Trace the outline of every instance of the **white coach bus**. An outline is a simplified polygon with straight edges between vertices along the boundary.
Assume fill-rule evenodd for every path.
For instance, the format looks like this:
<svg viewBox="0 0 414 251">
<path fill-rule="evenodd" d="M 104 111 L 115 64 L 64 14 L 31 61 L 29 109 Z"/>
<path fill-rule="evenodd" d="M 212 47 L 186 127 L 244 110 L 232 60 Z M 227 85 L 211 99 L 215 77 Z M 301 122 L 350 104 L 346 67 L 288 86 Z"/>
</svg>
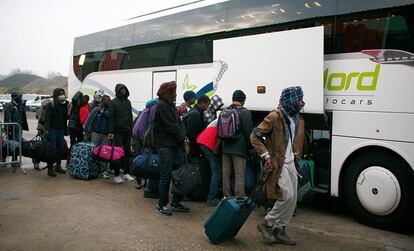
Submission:
<svg viewBox="0 0 414 251">
<path fill-rule="evenodd" d="M 154 97 L 160 84 L 166 81 L 176 80 L 178 87 L 177 103 L 181 102 L 182 93 L 187 90 L 195 91 L 197 96 L 219 94 L 228 105 L 234 89 L 242 89 L 247 93 L 246 107 L 252 111 L 254 122 L 258 123 L 277 103 L 280 92 L 284 87 L 294 84 L 304 86 L 306 107 L 303 112 L 309 137 L 306 153 L 314 159 L 316 167 L 312 192 L 325 193 L 344 199 L 350 210 L 361 222 L 378 227 L 393 228 L 408 226 L 414 222 L 414 106 L 413 102 L 414 80 L 414 1 L 404 0 L 335 0 L 302 1 L 282 0 L 237 0 L 196 1 L 190 4 L 130 19 L 122 26 L 75 38 L 73 55 L 69 72 L 69 96 L 79 89 L 90 95 L 98 88 L 113 96 L 116 83 L 128 85 L 134 111 L 142 110 L 146 101 Z"/>
</svg>

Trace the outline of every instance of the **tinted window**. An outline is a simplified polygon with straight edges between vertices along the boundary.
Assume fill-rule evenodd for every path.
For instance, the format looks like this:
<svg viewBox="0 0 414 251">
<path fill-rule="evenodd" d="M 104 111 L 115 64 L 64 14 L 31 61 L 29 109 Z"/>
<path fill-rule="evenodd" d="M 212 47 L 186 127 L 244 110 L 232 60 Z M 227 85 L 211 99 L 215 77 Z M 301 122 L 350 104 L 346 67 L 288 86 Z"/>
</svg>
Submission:
<svg viewBox="0 0 414 251">
<path fill-rule="evenodd" d="M 140 68 L 144 67 L 161 66 L 171 65 L 170 54 L 170 43 L 163 43 L 161 44 L 152 45 L 144 46 L 138 46 L 126 49 L 124 50 L 128 53 L 124 55 L 124 61 L 122 67 L 124 69 Z"/>
<path fill-rule="evenodd" d="M 107 49 L 106 44 L 107 35 L 107 31 L 102 31 L 104 32 L 100 32 L 76 38 L 75 37 L 75 41 L 74 56 L 75 56 L 87 53 L 88 52 L 103 51 Z"/>
<path fill-rule="evenodd" d="M 163 17 L 152 20 L 142 22 L 134 24 L 133 37 L 133 45 L 147 44 L 161 41 L 172 40 L 173 20 L 173 16 L 166 16 L 168 17 Z"/>
<path fill-rule="evenodd" d="M 133 41 L 132 42 L 133 35 L 134 25 L 129 25 L 125 26 L 109 30 L 108 29 L 107 36 L 107 42 L 106 46 L 111 49 L 127 47 L 132 45 Z"/>
<path fill-rule="evenodd" d="M 83 79 L 90 73 L 98 71 L 98 68 L 102 58 L 103 52 L 90 52 L 92 53 L 87 53 L 85 59 L 84 63 L 82 67 L 82 79 Z"/>
<path fill-rule="evenodd" d="M 174 15 L 174 21 L 173 38 L 176 39 L 185 37 L 189 37 L 213 33 L 225 31 L 226 25 L 226 4 L 217 4 L 215 5 L 209 6 L 180 13 Z"/>
<path fill-rule="evenodd" d="M 329 0 L 309 1 L 299 1 L 283 0 L 279 1 L 269 0 L 257 0 L 253 1 L 247 0 L 237 0 L 228 2 L 228 17 L 227 30 L 242 29 L 256 27 L 289 22 L 323 16 L 330 16 L 335 14 L 336 5 L 336 1 Z"/>
<path fill-rule="evenodd" d="M 395 49 L 404 50 L 410 52 L 414 52 L 414 29 L 413 6 L 410 6 L 398 11 L 398 10 L 383 12 L 377 11 L 374 13 L 370 13 L 355 15 L 349 15 L 338 17 L 337 21 L 336 38 L 336 52 L 358 52 L 365 49 Z"/>
<path fill-rule="evenodd" d="M 201 39 L 197 40 L 182 41 L 177 43 L 174 55 L 174 64 L 177 65 L 188 64 L 205 63 L 212 62 L 212 57 L 213 53 L 212 48 L 212 44 L 213 44 L 211 39 Z"/>
</svg>

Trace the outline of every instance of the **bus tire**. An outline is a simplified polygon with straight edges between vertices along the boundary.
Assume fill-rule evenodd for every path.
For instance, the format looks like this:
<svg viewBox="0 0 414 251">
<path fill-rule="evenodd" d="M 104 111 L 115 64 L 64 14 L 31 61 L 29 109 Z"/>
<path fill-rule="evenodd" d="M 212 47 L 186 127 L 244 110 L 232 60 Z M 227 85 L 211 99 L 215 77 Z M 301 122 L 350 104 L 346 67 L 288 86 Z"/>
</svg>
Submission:
<svg viewBox="0 0 414 251">
<path fill-rule="evenodd" d="M 358 220 L 363 223 L 371 226 L 388 229 L 402 231 L 407 230 L 413 218 L 414 206 L 414 184 L 413 171 L 408 167 L 406 163 L 387 152 L 372 152 L 366 153 L 356 158 L 351 162 L 345 175 L 344 188 L 344 196 L 349 209 Z M 383 196 L 385 192 L 388 196 Z"/>
</svg>

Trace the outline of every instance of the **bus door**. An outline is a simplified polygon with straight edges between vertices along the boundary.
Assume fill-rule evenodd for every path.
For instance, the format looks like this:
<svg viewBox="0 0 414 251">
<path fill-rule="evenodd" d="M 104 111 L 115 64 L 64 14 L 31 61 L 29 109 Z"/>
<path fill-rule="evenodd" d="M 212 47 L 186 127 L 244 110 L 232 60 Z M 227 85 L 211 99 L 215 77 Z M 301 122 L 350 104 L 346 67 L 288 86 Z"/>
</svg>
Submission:
<svg viewBox="0 0 414 251">
<path fill-rule="evenodd" d="M 161 84 L 166 82 L 175 81 L 176 81 L 176 72 L 175 70 L 173 71 L 155 71 L 153 72 L 152 91 L 152 98 L 156 98 L 157 96 L 157 92 Z"/>
</svg>

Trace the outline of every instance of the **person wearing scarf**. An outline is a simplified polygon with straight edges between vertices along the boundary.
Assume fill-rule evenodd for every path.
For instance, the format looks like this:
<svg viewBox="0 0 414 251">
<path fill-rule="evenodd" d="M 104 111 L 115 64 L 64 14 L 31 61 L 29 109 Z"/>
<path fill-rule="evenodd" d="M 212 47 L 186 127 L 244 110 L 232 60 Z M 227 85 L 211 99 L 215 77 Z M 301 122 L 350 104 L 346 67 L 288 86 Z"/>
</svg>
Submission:
<svg viewBox="0 0 414 251">
<path fill-rule="evenodd" d="M 287 245 L 296 245 L 295 241 L 286 235 L 285 230 L 293 215 L 297 199 L 297 174 L 295 166 L 295 162 L 300 160 L 304 139 L 305 130 L 303 120 L 299 113 L 306 103 L 303 100 L 303 89 L 299 86 L 294 86 L 283 90 L 279 100 L 279 107 L 267 115 L 260 125 L 254 128 L 250 136 L 251 142 L 253 146 L 265 164 L 264 167 L 268 173 L 269 177 L 265 185 L 265 192 L 268 199 L 277 199 L 273 207 L 256 227 L 261 234 L 265 244 L 270 245 L 274 243 L 279 243 Z M 265 144 L 262 138 L 266 138 Z"/>
</svg>

